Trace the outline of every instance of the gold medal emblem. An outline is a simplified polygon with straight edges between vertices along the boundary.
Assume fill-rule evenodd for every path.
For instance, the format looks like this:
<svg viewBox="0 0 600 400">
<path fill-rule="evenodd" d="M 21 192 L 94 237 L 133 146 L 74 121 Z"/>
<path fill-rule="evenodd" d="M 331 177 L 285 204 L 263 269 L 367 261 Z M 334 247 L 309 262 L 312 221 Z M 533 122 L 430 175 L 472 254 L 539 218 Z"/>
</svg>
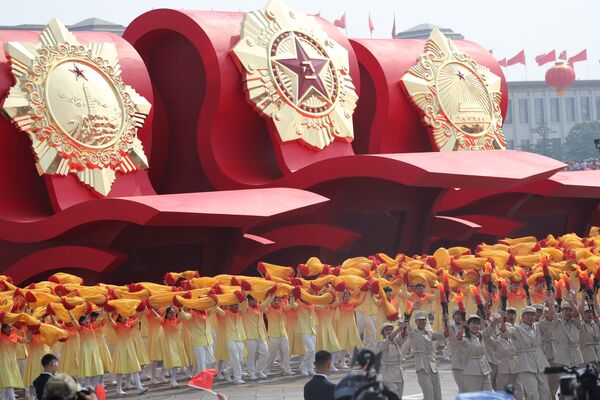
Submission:
<svg viewBox="0 0 600 400">
<path fill-rule="evenodd" d="M 349 73 L 349 59 L 347 50 L 327 36 L 314 18 L 294 11 L 278 0 L 270 0 L 266 9 L 246 13 L 242 25 L 240 42 L 233 48 L 232 52 L 244 77 L 245 86 L 250 100 L 260 113 L 273 121 L 283 142 L 298 140 L 312 148 L 321 150 L 337 138 L 349 142 L 353 140 L 353 129 L 352 116 L 358 98 Z"/>
<path fill-rule="evenodd" d="M 121 80 L 120 69 L 116 47 L 111 43 L 90 43 L 83 45 L 55 18 L 46 26 L 37 44 L 9 42 L 5 47 L 16 82 L 3 106 L 3 112 L 18 128 L 29 135 L 36 158 L 36 166 L 40 174 L 76 174 L 79 180 L 103 196 L 107 196 L 118 171 L 125 173 L 148 167 L 147 159 L 137 134 L 151 108 L 149 102 Z"/>
<path fill-rule="evenodd" d="M 421 110 L 425 124 L 430 128 L 433 141 L 439 151 L 506 149 L 506 143 L 502 130 L 502 119 L 500 106 L 501 98 L 501 78 L 456 48 L 450 39 L 446 38 L 438 29 L 434 29 L 425 46 L 425 52 L 418 58 L 418 63 L 405 73 L 401 80 L 414 105 Z"/>
</svg>

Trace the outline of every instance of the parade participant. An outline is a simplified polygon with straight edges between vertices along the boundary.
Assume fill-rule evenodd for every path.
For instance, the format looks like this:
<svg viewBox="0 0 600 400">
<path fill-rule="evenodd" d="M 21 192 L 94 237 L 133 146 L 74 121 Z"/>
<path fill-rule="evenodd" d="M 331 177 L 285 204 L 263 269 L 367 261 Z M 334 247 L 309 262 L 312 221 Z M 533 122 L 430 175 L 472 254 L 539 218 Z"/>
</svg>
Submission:
<svg viewBox="0 0 600 400">
<path fill-rule="evenodd" d="M 101 382 L 104 371 L 102 363 L 102 359 L 98 347 L 93 326 L 90 323 L 89 315 L 81 315 L 77 321 L 69 309 L 68 311 L 72 323 L 77 329 L 79 334 L 80 342 L 79 371 L 78 375 L 82 380 L 83 386 L 87 386 L 95 387 Z"/>
<path fill-rule="evenodd" d="M 521 324 L 517 326 L 512 326 L 503 321 L 500 326 L 501 334 L 504 338 L 512 339 L 517 351 L 517 380 L 523 387 L 525 398 L 529 400 L 536 400 L 547 399 L 550 397 L 547 379 L 544 373 L 544 369 L 549 366 L 547 360 L 542 351 L 542 337 L 541 330 L 535 320 L 535 309 L 530 306 L 523 307 L 521 318 Z"/>
<path fill-rule="evenodd" d="M 457 335 L 464 322 L 460 310 L 457 309 L 452 312 L 452 320 L 448 327 L 448 345 L 450 352 L 450 357 L 452 372 L 452 374 L 457 385 L 459 394 L 464 392 L 463 376 L 464 362 L 461 352 L 458 348 L 457 341 Z"/>
<path fill-rule="evenodd" d="M 392 322 L 385 322 L 381 327 L 381 334 L 383 338 L 377 345 L 377 352 L 382 353 L 381 366 L 382 381 L 388 389 L 402 398 L 404 383 L 404 372 L 402 366 L 404 358 L 401 348 L 406 339 L 402 334 L 405 327 L 404 323 L 400 322 L 395 330 Z"/>
<path fill-rule="evenodd" d="M 342 295 L 342 301 L 339 305 L 338 309 L 339 315 L 336 332 L 341 349 L 337 356 L 340 368 L 343 369 L 349 368 L 345 361 L 346 353 L 352 354 L 354 348 L 361 349 L 362 347 L 362 343 L 357 326 L 355 315 L 355 311 L 365 300 L 366 296 L 366 292 L 360 292 L 357 300 L 352 300 L 352 295 L 346 289 Z"/>
<path fill-rule="evenodd" d="M 464 359 L 463 378 L 463 387 L 465 392 L 491 391 L 492 389 L 490 374 L 491 370 L 486 357 L 484 336 L 489 337 L 491 334 L 491 329 L 486 327 L 484 322 L 483 327 L 486 328 L 482 333 L 482 322 L 480 317 L 476 315 L 471 315 L 466 322 L 466 327 L 460 327 L 456 336 L 456 341 L 459 350 Z"/>
<path fill-rule="evenodd" d="M 13 325 L 2 323 L 0 334 L 0 389 L 4 389 L 6 400 L 15 400 L 15 388 L 23 388 L 23 383 L 17 361 L 17 344 L 23 341 L 23 340 L 13 332 Z"/>
<path fill-rule="evenodd" d="M 247 352 L 246 365 L 248 369 L 249 380 L 266 379 L 267 375 L 264 373 L 267 363 L 269 351 L 266 339 L 267 335 L 264 319 L 264 309 L 262 305 L 258 303 L 252 295 L 248 294 L 246 300 L 240 304 L 240 308 L 244 330 L 246 337 L 246 348 Z"/>
<path fill-rule="evenodd" d="M 444 334 L 440 332 L 434 332 L 427 328 L 428 320 L 428 313 L 424 311 L 418 311 L 415 316 L 415 321 L 417 328 L 407 325 L 406 331 L 415 355 L 415 367 L 419 384 L 423 392 L 424 400 L 442 400 L 440 381 L 437 365 L 435 358 L 435 349 L 434 342 L 445 338 Z"/>
<path fill-rule="evenodd" d="M 377 312 L 377 307 L 373 300 L 373 296 L 370 291 L 365 294 L 366 298 L 361 305 L 356 308 L 356 319 L 359 332 L 363 339 L 363 347 L 372 350 L 374 350 L 377 344 L 376 324 Z"/>
<path fill-rule="evenodd" d="M 33 383 L 35 378 L 38 377 L 43 370 L 43 365 L 39 362 L 43 357 L 46 354 L 50 353 L 50 348 L 45 344 L 42 336 L 40 333 L 39 329 L 30 328 L 26 338 L 27 344 L 28 355 L 23 376 L 23 380 L 26 391 L 26 398 L 29 399 L 33 398 L 32 394 L 34 391 L 30 390 L 34 387 Z"/>
<path fill-rule="evenodd" d="M 338 340 L 336 331 L 333 325 L 333 318 L 335 314 L 335 311 L 339 306 L 342 300 L 338 299 L 331 304 L 327 305 L 317 305 L 315 308 L 317 318 L 316 335 L 316 351 L 326 350 L 332 354 L 332 363 L 331 370 L 336 373 L 339 370 L 335 367 L 336 357 L 337 353 L 341 351 L 341 347 Z"/>
<path fill-rule="evenodd" d="M 156 313 L 152 312 L 153 310 L 149 308 L 145 313 L 147 315 L 148 329 L 148 353 L 150 362 L 151 382 L 153 384 L 157 384 L 165 381 L 163 375 L 157 376 L 157 370 L 158 366 L 163 360 L 163 348 L 162 343 L 164 339 L 164 336 L 162 324 L 162 317 Z"/>
<path fill-rule="evenodd" d="M 580 331 L 580 347 L 584 364 L 593 363 L 598 369 L 600 365 L 600 327 L 598 323 L 599 319 L 592 309 L 590 309 L 588 305 L 585 305 L 583 311 L 583 320 L 582 327 Z M 595 295 L 594 300 L 594 307 L 598 311 L 597 298 Z"/>
<path fill-rule="evenodd" d="M 498 372 L 496 376 L 496 390 L 505 390 L 508 384 L 513 386 L 515 390 L 513 394 L 516 400 L 523 400 L 523 392 L 522 387 L 517 380 L 517 365 L 516 348 L 511 339 L 502 336 L 499 326 L 502 321 L 502 317 L 498 313 L 492 320 L 493 333 L 489 336 L 483 336 L 486 343 L 486 350 L 489 350 L 488 353 L 493 352 L 498 362 Z"/>
<path fill-rule="evenodd" d="M 518 274 L 514 274 L 509 276 L 509 280 L 510 282 L 509 286 L 508 299 L 508 306 L 514 308 L 518 310 L 522 310 L 527 304 L 527 297 L 525 292 L 522 286 L 522 277 Z"/>
<path fill-rule="evenodd" d="M 141 366 L 143 371 L 146 369 L 145 375 L 148 375 L 147 368 L 150 363 L 147 345 L 142 336 L 142 328 L 143 314 L 141 314 L 138 324 L 132 331 L 133 341 L 136 353 Z"/>
<path fill-rule="evenodd" d="M 242 364 L 244 353 L 244 343 L 246 338 L 243 325 L 239 304 L 232 304 L 226 311 L 218 307 L 215 308 L 216 314 L 223 323 L 224 332 L 226 340 L 228 359 L 229 366 L 222 371 L 228 381 L 231 381 L 231 375 L 233 375 L 233 384 L 242 384 L 246 383 L 242 379 Z"/>
<path fill-rule="evenodd" d="M 165 312 L 165 315 L 161 322 L 163 329 L 163 368 L 169 371 L 170 377 L 170 384 L 172 388 L 178 387 L 177 378 L 177 373 L 178 369 L 187 367 L 187 356 L 180 333 L 180 320 L 177 316 L 174 306 L 168 306 Z M 158 315 L 153 308 L 152 311 L 157 317 Z"/>
<path fill-rule="evenodd" d="M 211 310 L 206 311 L 188 310 L 182 307 L 180 310 L 180 314 L 183 319 L 183 323 L 189 333 L 192 361 L 195 368 L 193 375 L 205 370 L 214 361 L 214 357 L 212 349 L 213 339 L 209 319 L 209 314 Z M 149 341 L 150 339 L 150 331 L 149 333 Z"/>
<path fill-rule="evenodd" d="M 104 312 L 93 311 L 90 315 L 90 322 L 94 330 L 95 337 L 102 362 L 103 369 L 105 374 L 111 372 L 110 367 L 112 363 L 112 357 L 107 344 L 105 332 L 106 321 Z"/>
<path fill-rule="evenodd" d="M 138 394 L 144 393 L 149 389 L 142 385 L 140 375 L 141 368 L 133 342 L 132 329 L 136 329 L 139 322 L 139 315 L 130 321 L 118 314 L 116 320 L 108 316 L 109 323 L 114 327 L 116 335 L 116 341 L 113 356 L 111 370 L 116 376 L 117 383 L 116 394 L 121 395 L 126 394 L 122 387 L 123 383 L 123 377 L 132 375 L 136 384 Z"/>
<path fill-rule="evenodd" d="M 379 296 L 373 296 L 372 298 L 377 308 L 377 313 L 376 326 L 382 326 L 382 324 L 388 321 L 385 312 L 384 304 L 384 300 L 379 298 Z M 399 303 L 399 299 L 394 293 L 393 289 L 386 285 L 383 289 L 388 302 L 392 304 L 398 310 Z"/>
<path fill-rule="evenodd" d="M 314 375 L 314 359 L 316 351 L 317 318 L 314 305 L 307 303 L 298 298 L 296 302 L 298 306 L 298 319 L 296 327 L 296 333 L 300 335 L 303 343 L 306 350 L 300 364 L 299 368 L 301 375 L 305 376 Z"/>
<path fill-rule="evenodd" d="M 285 314 L 297 308 L 293 295 L 291 298 L 289 304 L 285 304 L 281 297 L 275 297 L 274 294 L 270 294 L 261 305 L 265 308 L 265 314 L 267 318 L 268 324 L 267 334 L 269 338 L 269 353 L 266 365 L 265 374 L 269 374 L 269 369 L 273 364 L 277 356 L 279 356 L 279 362 L 284 376 L 290 376 L 295 375 L 290 366 L 290 349 L 288 335 L 286 328 L 285 318 Z"/>
<path fill-rule="evenodd" d="M 61 362 L 61 372 L 73 376 L 74 378 L 78 376 L 79 372 L 79 366 L 80 362 L 79 358 L 80 352 L 80 338 L 78 329 L 70 322 L 66 322 L 58 323 L 52 314 L 52 317 L 53 324 L 59 326 L 68 332 L 68 338 L 62 342 L 60 354 Z"/>
</svg>

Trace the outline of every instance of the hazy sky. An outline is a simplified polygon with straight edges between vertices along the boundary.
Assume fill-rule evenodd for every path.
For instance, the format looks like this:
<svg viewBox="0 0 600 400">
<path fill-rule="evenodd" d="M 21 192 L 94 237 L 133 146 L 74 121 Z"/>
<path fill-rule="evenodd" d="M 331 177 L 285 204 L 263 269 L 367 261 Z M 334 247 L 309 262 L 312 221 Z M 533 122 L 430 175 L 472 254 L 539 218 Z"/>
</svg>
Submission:
<svg viewBox="0 0 600 400">
<path fill-rule="evenodd" d="M 321 12 L 321 16 L 332 21 L 347 11 L 348 37 L 369 37 L 368 16 L 370 11 L 375 28 L 374 38 L 390 38 L 393 16 L 395 12 L 397 30 L 401 31 L 426 22 L 451 28 L 487 48 L 492 49 L 497 58 L 511 57 L 524 47 L 527 58 L 527 79 L 543 79 L 547 66 L 539 68 L 534 60 L 535 56 L 553 49 L 558 52 L 565 50 L 572 56 L 587 47 L 589 61 L 576 64 L 576 72 L 579 79 L 600 79 L 600 43 L 598 29 L 598 17 L 600 13 L 600 2 L 596 0 L 503 0 L 499 1 L 481 0 L 422 0 L 416 1 L 396 0 L 347 1 L 335 0 L 286 0 L 292 7 L 307 13 Z M 0 25 L 13 25 L 27 23 L 44 23 L 56 16 L 68 25 L 89 17 L 97 17 L 125 25 L 140 14 L 153 8 L 198 9 L 211 10 L 244 11 L 262 8 L 267 0 L 53 0 L 37 0 L 13 1 L 1 0 L 8 5 L 0 12 Z M 525 80 L 525 68 L 519 65 L 504 69 L 509 80 Z"/>
</svg>

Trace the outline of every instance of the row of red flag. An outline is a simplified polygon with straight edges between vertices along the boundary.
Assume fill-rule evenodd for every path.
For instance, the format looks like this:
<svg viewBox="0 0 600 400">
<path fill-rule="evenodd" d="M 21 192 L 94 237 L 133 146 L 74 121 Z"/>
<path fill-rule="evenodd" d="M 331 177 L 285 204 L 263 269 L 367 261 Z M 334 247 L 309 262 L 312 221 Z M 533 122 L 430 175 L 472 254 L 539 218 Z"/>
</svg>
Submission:
<svg viewBox="0 0 600 400">
<path fill-rule="evenodd" d="M 338 19 L 334 20 L 333 24 L 338 27 L 345 29 L 347 28 L 346 19 L 346 13 L 345 13 Z M 370 13 L 369 12 L 368 23 L 369 28 L 371 35 L 375 29 Z M 396 34 L 396 29 L 395 16 L 394 14 L 394 19 L 392 33 L 392 38 L 395 38 Z M 314 15 L 320 16 L 320 12 Z"/>
<path fill-rule="evenodd" d="M 498 61 L 501 66 L 505 67 L 513 65 L 520 64 L 527 65 L 526 62 L 525 51 L 521 49 L 521 51 L 511 58 L 505 58 Z M 572 67 L 575 62 L 587 61 L 587 49 L 585 49 L 573 56 L 567 58 L 567 52 L 563 51 L 559 54 L 558 59 L 568 62 Z M 551 62 L 557 61 L 556 50 L 549 51 L 550 52 L 536 56 L 535 60 L 539 67 Z"/>
</svg>

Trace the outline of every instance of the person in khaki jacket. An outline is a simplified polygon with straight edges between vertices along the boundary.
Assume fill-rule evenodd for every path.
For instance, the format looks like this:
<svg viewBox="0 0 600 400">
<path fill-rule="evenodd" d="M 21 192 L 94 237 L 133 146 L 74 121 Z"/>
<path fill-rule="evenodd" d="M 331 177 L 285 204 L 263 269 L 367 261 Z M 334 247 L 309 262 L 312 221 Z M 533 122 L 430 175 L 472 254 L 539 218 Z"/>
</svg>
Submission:
<svg viewBox="0 0 600 400">
<path fill-rule="evenodd" d="M 458 331 L 456 338 L 456 342 L 464 360 L 463 378 L 464 392 L 491 391 L 492 387 L 490 375 L 491 369 L 487 360 L 484 337 L 489 337 L 492 332 L 492 328 L 488 327 L 482 332 L 482 324 L 481 318 L 476 315 L 471 315 L 467 320 L 465 329 L 461 326 Z"/>
<path fill-rule="evenodd" d="M 496 314 L 492 320 L 493 333 L 489 336 L 483 336 L 486 343 L 486 349 L 488 353 L 493 352 L 498 360 L 498 372 L 496 378 L 497 391 L 505 390 L 507 385 L 513 385 L 515 390 L 513 395 L 516 400 L 523 400 L 523 391 L 522 387 L 517 381 L 517 351 L 512 339 L 503 337 L 499 328 L 502 318 L 499 314 Z M 506 323 L 509 323 L 507 319 Z"/>
<path fill-rule="evenodd" d="M 556 341 L 554 360 L 555 364 L 571 367 L 578 366 L 583 363 L 583 359 L 580 348 L 579 339 L 579 333 L 582 325 L 579 312 L 572 295 L 564 293 L 563 298 L 563 302 L 560 315 L 556 313 L 555 306 L 553 300 L 548 306 L 548 311 L 546 317 L 540 320 L 540 327 L 551 329 L 554 333 Z M 580 306 L 583 308 L 583 301 Z"/>
<path fill-rule="evenodd" d="M 394 324 L 390 322 L 385 322 L 381 327 L 381 332 L 383 339 L 377 345 L 377 351 L 382 353 L 381 367 L 382 381 L 389 390 L 402 398 L 404 383 L 404 372 L 402 366 L 404 359 L 401 349 L 402 345 L 406 340 L 401 333 L 405 326 L 403 322 L 399 323 L 398 327 L 394 330 Z"/>
<path fill-rule="evenodd" d="M 542 349 L 551 367 L 552 366 L 556 366 L 554 359 L 556 341 L 554 331 L 547 326 L 541 326 L 542 332 Z M 550 393 L 555 393 L 558 391 L 560 380 L 560 374 L 551 374 L 547 376 Z M 532 306 L 536 309 L 535 320 L 537 323 L 546 315 L 547 311 L 543 304 L 534 304 Z"/>
<path fill-rule="evenodd" d="M 549 364 L 542 350 L 542 337 L 541 330 L 535 320 L 535 308 L 527 306 L 522 309 L 521 324 L 517 326 L 510 326 L 503 321 L 500 326 L 501 334 L 504 338 L 512 339 L 517 351 L 517 381 L 522 385 L 526 400 L 545 400 L 550 397 L 547 378 L 544 374 L 544 370 Z M 555 301 L 552 295 L 551 302 Z"/>
<path fill-rule="evenodd" d="M 600 328 L 598 318 L 586 304 L 583 311 L 583 320 L 582 327 L 580 331 L 580 345 L 583 358 L 584 364 L 593 363 L 597 369 L 600 365 Z M 598 310 L 596 297 L 594 300 L 596 310 Z"/>
<path fill-rule="evenodd" d="M 444 334 L 440 332 L 434 332 L 426 328 L 428 321 L 428 313 L 424 311 L 418 311 L 415 316 L 415 320 L 417 328 L 407 325 L 406 332 L 411 343 L 411 346 L 415 354 L 415 367 L 419 384 L 423 392 L 424 400 L 442 400 L 440 381 L 437 365 L 435 358 L 435 349 L 434 342 L 445 338 Z"/>
<path fill-rule="evenodd" d="M 452 321 L 448 327 L 449 334 L 448 339 L 448 344 L 450 351 L 450 357 L 452 372 L 452 374 L 457 385 L 458 391 L 460 393 L 464 393 L 463 375 L 464 365 L 464 360 L 456 342 L 457 335 L 462 326 L 463 322 L 462 315 L 458 309 L 455 309 L 452 314 Z"/>
</svg>

